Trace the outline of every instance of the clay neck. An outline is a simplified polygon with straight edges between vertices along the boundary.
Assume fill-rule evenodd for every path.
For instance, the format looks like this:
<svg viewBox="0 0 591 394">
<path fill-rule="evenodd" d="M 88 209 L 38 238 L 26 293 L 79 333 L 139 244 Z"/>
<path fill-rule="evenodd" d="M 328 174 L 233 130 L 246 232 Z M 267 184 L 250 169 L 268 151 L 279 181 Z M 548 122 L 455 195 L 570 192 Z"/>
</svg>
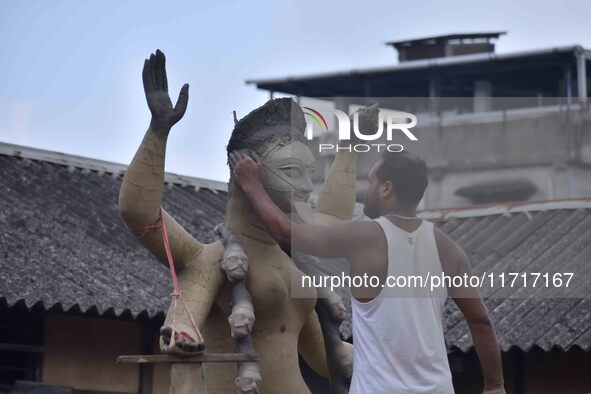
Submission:
<svg viewBox="0 0 591 394">
<path fill-rule="evenodd" d="M 259 221 L 246 197 L 240 188 L 230 186 L 231 191 L 227 206 L 225 221 L 226 225 L 238 236 L 245 236 L 267 244 L 276 244 L 275 240 L 267 232 Z"/>
</svg>

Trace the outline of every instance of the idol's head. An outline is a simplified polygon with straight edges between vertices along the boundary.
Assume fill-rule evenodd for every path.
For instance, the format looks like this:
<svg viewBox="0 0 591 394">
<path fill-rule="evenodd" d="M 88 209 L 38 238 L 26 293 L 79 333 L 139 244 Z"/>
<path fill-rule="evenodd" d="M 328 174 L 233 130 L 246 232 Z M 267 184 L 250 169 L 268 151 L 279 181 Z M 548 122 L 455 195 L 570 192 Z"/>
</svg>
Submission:
<svg viewBox="0 0 591 394">
<path fill-rule="evenodd" d="M 281 98 L 268 101 L 262 106 L 254 110 L 236 123 L 227 147 L 228 154 L 235 150 L 248 150 L 256 153 L 263 165 L 263 175 L 262 182 L 273 201 L 285 212 L 292 212 L 295 202 L 306 202 L 313 189 L 311 175 L 315 165 L 315 159 L 305 142 L 305 121 L 303 112 L 299 105 L 289 98 Z"/>
<path fill-rule="evenodd" d="M 370 171 L 364 198 L 364 214 L 373 219 L 378 217 L 390 210 L 398 208 L 409 209 L 414 211 L 422 198 L 428 184 L 427 167 L 424 161 L 418 157 L 406 151 L 394 153 L 386 151 L 374 165 Z"/>
</svg>

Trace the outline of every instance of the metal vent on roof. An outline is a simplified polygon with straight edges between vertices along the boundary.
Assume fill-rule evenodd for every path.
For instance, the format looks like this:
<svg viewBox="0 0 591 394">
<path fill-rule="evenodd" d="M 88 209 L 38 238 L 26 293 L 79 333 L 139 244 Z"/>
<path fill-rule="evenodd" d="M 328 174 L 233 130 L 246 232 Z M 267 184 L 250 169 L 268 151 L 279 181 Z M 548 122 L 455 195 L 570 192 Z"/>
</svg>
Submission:
<svg viewBox="0 0 591 394">
<path fill-rule="evenodd" d="M 537 192 L 537 187 L 528 179 L 515 179 L 511 180 L 496 180 L 476 183 L 472 185 L 460 188 L 455 191 L 455 195 L 466 198 L 471 202 L 475 204 L 482 204 L 502 202 L 515 202 L 528 200 L 531 196 Z"/>
</svg>

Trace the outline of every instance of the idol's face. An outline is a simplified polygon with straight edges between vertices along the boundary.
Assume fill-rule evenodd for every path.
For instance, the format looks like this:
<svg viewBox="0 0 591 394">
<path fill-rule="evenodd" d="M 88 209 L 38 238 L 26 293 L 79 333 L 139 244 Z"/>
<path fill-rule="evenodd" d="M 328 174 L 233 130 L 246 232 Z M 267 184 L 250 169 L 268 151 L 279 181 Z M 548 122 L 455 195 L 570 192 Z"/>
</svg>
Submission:
<svg viewBox="0 0 591 394">
<path fill-rule="evenodd" d="M 265 188 L 273 201 L 285 212 L 291 212 L 294 208 L 294 204 L 307 201 L 313 189 L 311 177 L 315 166 L 315 159 L 310 150 L 306 145 L 299 141 L 295 141 L 272 151 L 261 158 L 263 165 L 263 172 L 262 181 Z"/>
</svg>

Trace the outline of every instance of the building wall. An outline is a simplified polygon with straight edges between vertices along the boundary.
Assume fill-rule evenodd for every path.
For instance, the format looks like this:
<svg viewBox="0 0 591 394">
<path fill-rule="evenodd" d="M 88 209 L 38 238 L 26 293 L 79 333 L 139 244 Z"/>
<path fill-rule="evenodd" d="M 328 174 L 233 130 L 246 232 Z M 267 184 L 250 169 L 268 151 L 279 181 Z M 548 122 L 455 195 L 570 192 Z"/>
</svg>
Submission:
<svg viewBox="0 0 591 394">
<path fill-rule="evenodd" d="M 71 387 L 78 389 L 132 393 L 137 393 L 139 388 L 139 365 L 124 365 L 115 363 L 117 356 L 127 354 L 140 354 L 141 336 L 141 329 L 138 323 L 134 322 L 94 318 L 90 317 L 48 314 L 45 323 L 44 345 L 46 349 L 43 359 L 42 381 L 46 383 Z"/>
<path fill-rule="evenodd" d="M 591 195 L 591 126 L 589 113 L 557 107 L 547 108 L 543 107 L 503 112 L 495 112 L 426 119 L 419 117 L 418 126 L 412 129 L 419 141 L 412 142 L 400 133 L 396 134 L 391 142 L 401 144 L 409 151 L 426 160 L 430 174 L 430 185 L 423 208 L 432 209 L 467 206 L 471 202 L 454 194 L 457 189 L 483 181 L 506 180 L 524 177 L 534 183 L 538 190 L 529 200 L 539 200 L 587 197 Z M 366 177 L 374 163 L 379 159 L 380 153 L 359 153 L 358 170 L 358 198 L 362 197 Z M 312 141 L 310 145 L 317 159 L 314 182 L 319 190 L 330 157 L 318 155 L 318 142 Z M 387 143 L 384 139 L 376 142 Z"/>
<path fill-rule="evenodd" d="M 572 175 L 574 180 L 573 184 L 574 194 L 578 196 L 591 196 L 591 166 L 583 166 L 579 167 L 571 167 Z"/>
</svg>

